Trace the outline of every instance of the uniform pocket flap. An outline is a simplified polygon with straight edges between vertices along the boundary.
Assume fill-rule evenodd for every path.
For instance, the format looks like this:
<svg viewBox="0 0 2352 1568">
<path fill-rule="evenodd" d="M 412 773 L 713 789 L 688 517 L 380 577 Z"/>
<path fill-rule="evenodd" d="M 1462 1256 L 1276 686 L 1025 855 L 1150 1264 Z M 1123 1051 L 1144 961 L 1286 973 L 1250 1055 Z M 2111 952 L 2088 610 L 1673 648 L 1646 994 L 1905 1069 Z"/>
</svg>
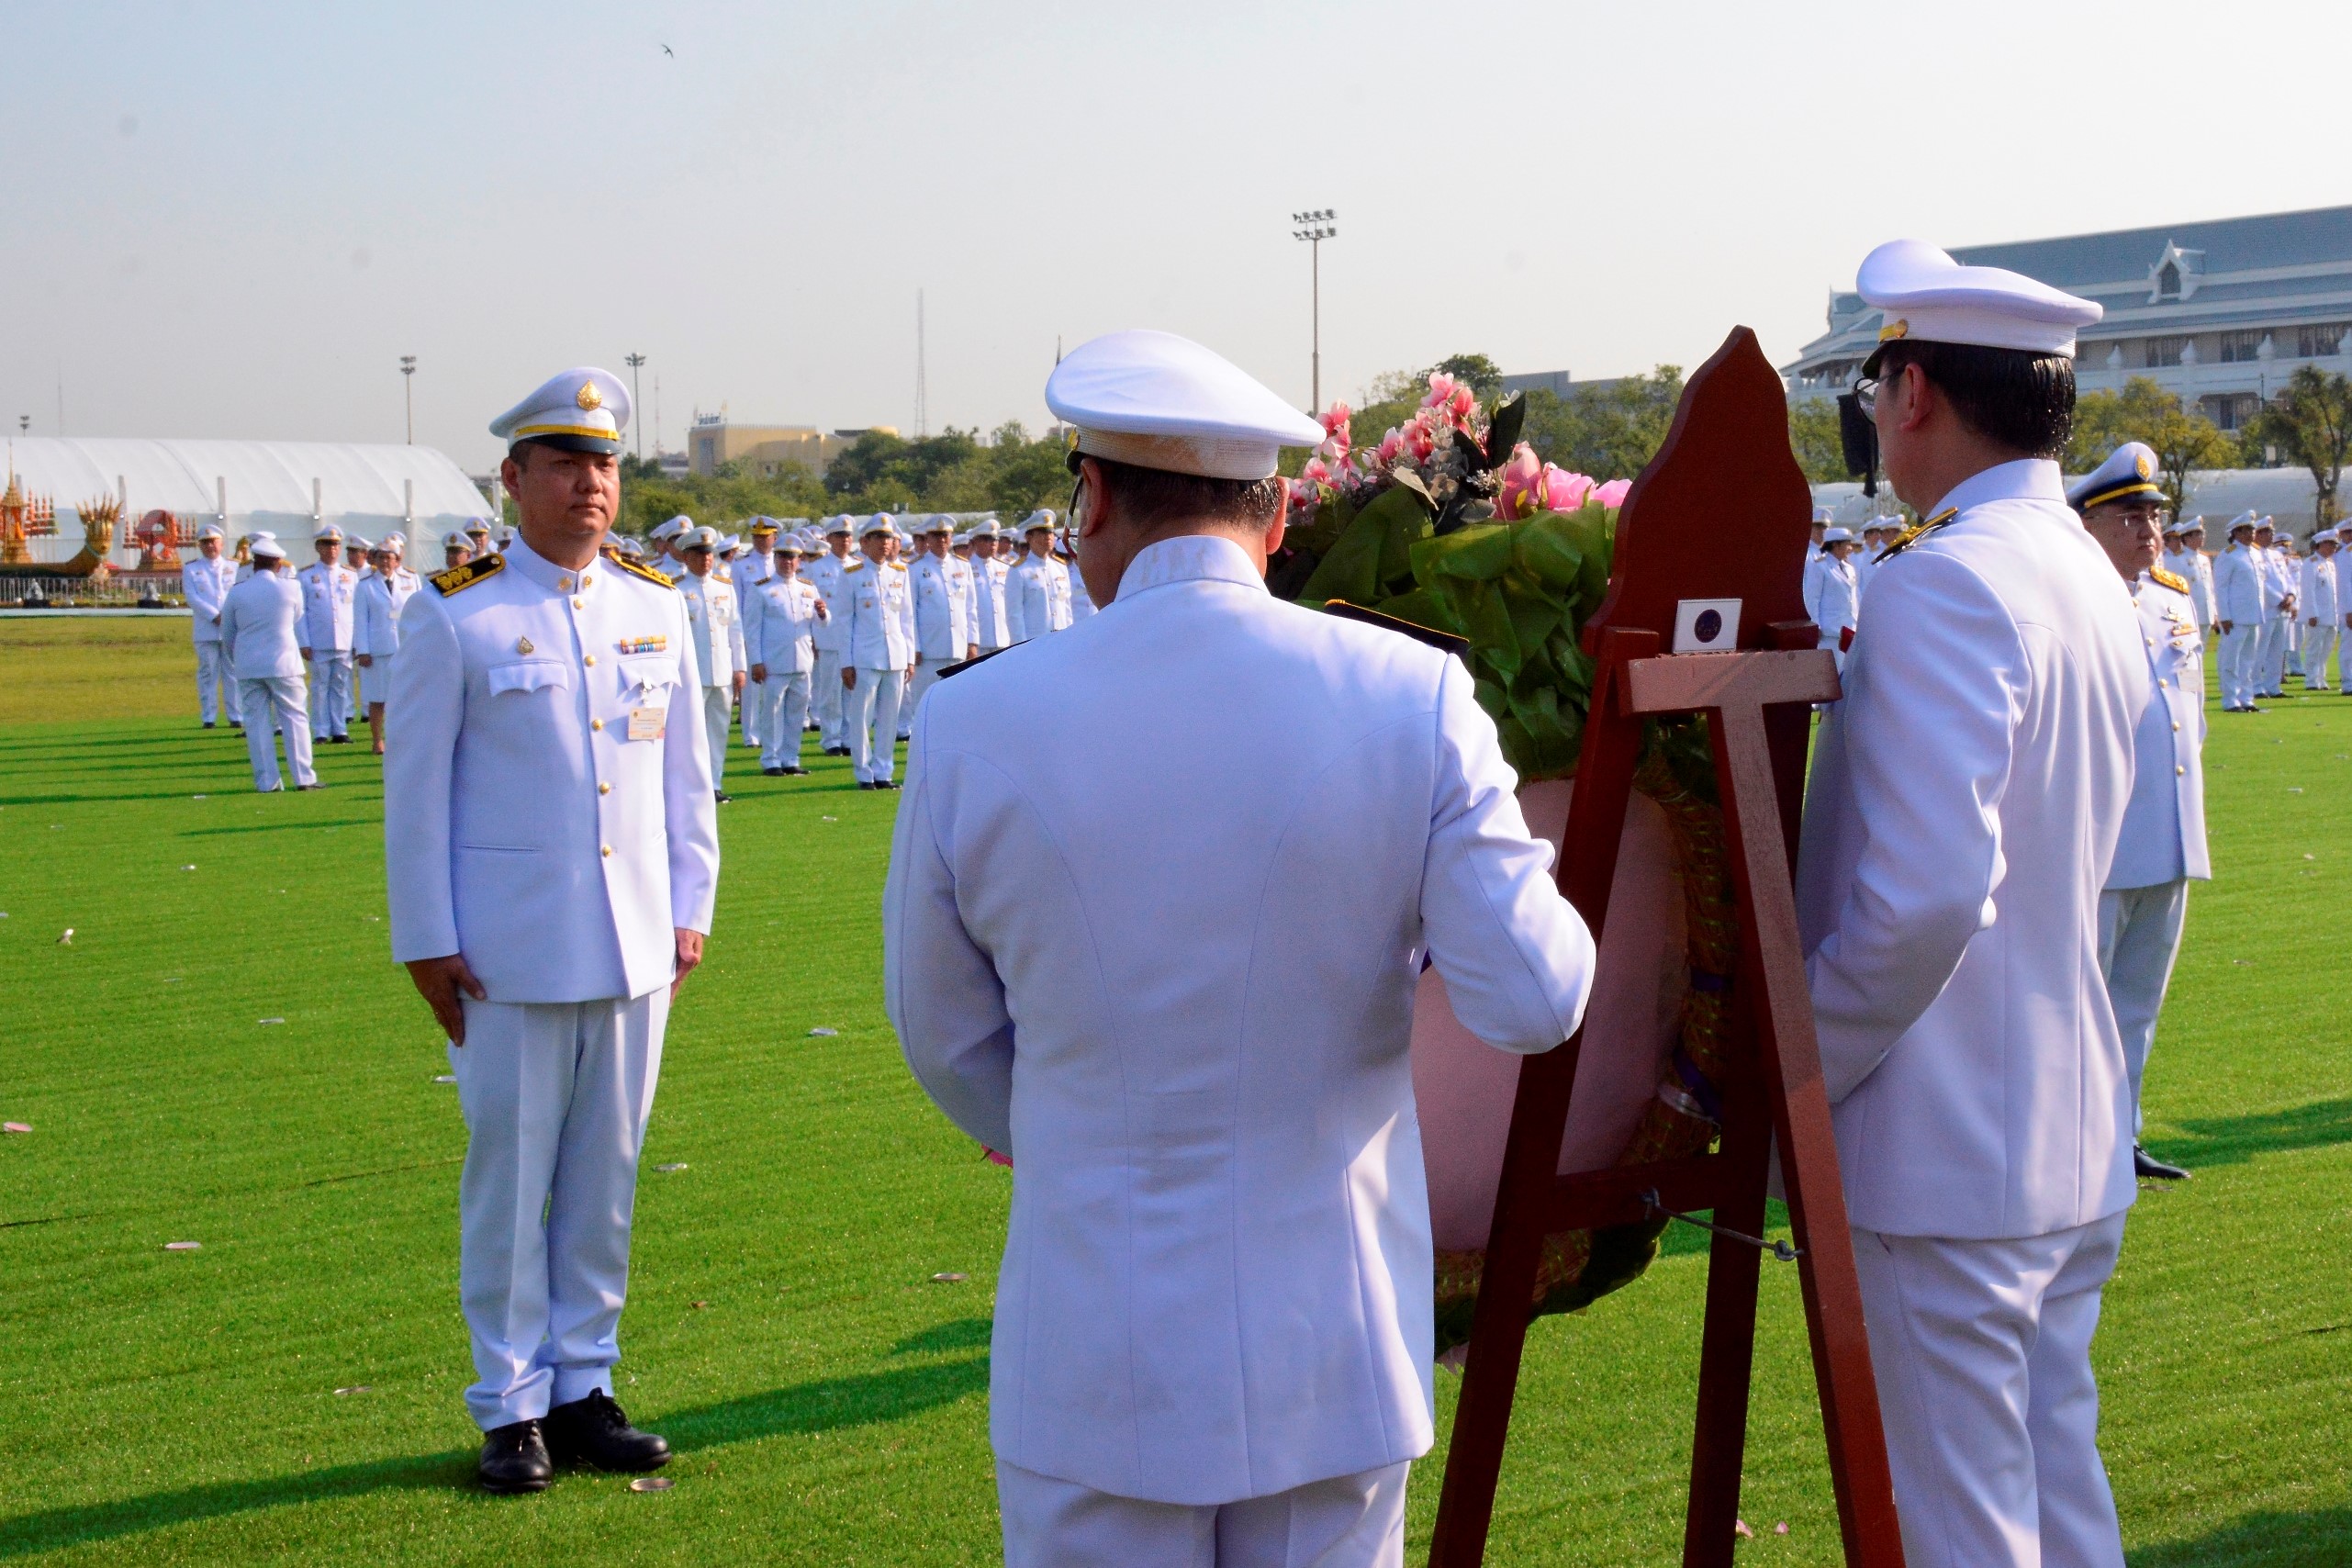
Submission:
<svg viewBox="0 0 2352 1568">
<path fill-rule="evenodd" d="M 677 685 L 678 678 L 678 662 L 676 655 L 664 653 L 622 657 L 621 666 L 624 684 L 637 689 L 653 689 Z"/>
<path fill-rule="evenodd" d="M 570 685 L 568 666 L 565 662 L 549 659 L 533 659 L 510 662 L 492 666 L 487 672 L 488 689 L 492 695 L 511 691 L 528 692 L 543 689 L 567 689 Z"/>
</svg>

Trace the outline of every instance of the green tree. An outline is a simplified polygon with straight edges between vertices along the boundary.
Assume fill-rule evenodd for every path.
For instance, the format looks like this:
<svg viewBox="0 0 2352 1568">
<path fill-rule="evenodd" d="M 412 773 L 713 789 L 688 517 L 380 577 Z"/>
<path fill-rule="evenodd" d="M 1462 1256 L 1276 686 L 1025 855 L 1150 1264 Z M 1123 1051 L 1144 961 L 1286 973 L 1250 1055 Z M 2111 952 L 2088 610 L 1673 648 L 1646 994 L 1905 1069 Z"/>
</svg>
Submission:
<svg viewBox="0 0 2352 1568">
<path fill-rule="evenodd" d="M 2227 466 L 2236 459 L 2237 444 L 2204 416 L 2186 408 L 2179 398 L 2148 377 L 2132 376 L 2121 390 L 2097 390 L 2079 397 L 2065 464 L 2069 472 L 2089 473 L 2125 441 L 2142 441 L 2156 453 L 2167 510 L 2175 520 L 2184 514 L 2192 471 Z"/>
<path fill-rule="evenodd" d="M 1448 375 L 1458 382 L 1467 382 L 1483 402 L 1492 400 L 1501 392 L 1503 373 L 1490 357 L 1482 353 L 1456 353 L 1439 361 L 1430 373 Z"/>
<path fill-rule="evenodd" d="M 1838 409 L 1832 398 L 1816 398 L 1790 401 L 1788 409 L 1789 435 L 1792 450 L 1809 483 L 1836 483 L 1854 478 L 1846 468 Z"/>
<path fill-rule="evenodd" d="M 1647 375 L 1632 375 L 1573 390 L 1563 398 L 1540 388 L 1528 393 L 1529 408 L 1523 436 L 1540 456 L 1562 467 L 1604 479 L 1636 476 L 1662 445 L 1684 387 L 1680 367 L 1662 364 Z"/>
<path fill-rule="evenodd" d="M 2308 364 L 2297 369 L 2279 394 L 2248 422 L 2246 436 L 2249 445 L 2270 446 L 2311 471 L 2317 490 L 2317 516 L 2319 526 L 2332 526 L 2340 516 L 2335 497 L 2348 452 L 2352 454 L 2352 379 Z"/>
</svg>

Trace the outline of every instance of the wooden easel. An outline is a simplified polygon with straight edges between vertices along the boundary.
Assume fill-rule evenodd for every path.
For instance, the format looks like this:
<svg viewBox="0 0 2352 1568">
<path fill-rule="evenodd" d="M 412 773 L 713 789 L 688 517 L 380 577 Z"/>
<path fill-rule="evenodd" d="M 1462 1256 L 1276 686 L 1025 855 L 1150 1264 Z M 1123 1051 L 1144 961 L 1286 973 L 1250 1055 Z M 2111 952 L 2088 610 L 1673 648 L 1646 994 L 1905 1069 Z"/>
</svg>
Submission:
<svg viewBox="0 0 2352 1568">
<path fill-rule="evenodd" d="M 1731 1047 L 1717 1152 L 1562 1177 L 1555 1173 L 1583 1035 L 1522 1065 L 1430 1559 L 1432 1568 L 1470 1568 L 1483 1562 L 1543 1240 L 1551 1233 L 1637 1223 L 1663 1210 L 1711 1209 L 1723 1230 L 1762 1236 L 1769 1159 L 1776 1134 L 1847 1562 L 1900 1568 L 1902 1551 L 1798 934 L 1793 881 L 1811 703 L 1837 696 L 1835 665 L 1803 612 L 1800 583 L 1811 501 L 1787 442 L 1785 389 L 1748 329 L 1738 329 L 1688 384 L 1661 453 L 1633 485 L 1620 513 L 1611 590 L 1584 632 L 1597 662 L 1558 884 L 1599 936 L 1647 717 L 1707 714 L 1741 927 Z M 1759 1282 L 1759 1249 L 1718 1231 L 1711 1245 L 1684 1557 L 1686 1568 L 1723 1568 L 1733 1561 Z M 1670 655 L 1678 603 L 1693 599 L 1741 599 L 1736 652 Z"/>
</svg>

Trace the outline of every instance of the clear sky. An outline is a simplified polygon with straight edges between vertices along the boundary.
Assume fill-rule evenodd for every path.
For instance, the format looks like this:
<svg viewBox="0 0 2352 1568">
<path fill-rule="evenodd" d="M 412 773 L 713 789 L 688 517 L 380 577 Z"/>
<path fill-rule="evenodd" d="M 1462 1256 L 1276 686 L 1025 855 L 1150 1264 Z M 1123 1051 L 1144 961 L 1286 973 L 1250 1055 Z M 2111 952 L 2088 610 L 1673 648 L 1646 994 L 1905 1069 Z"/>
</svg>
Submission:
<svg viewBox="0 0 2352 1568">
<path fill-rule="evenodd" d="M 751 421 L 913 427 L 916 289 L 927 297 L 930 427 L 1047 421 L 1041 393 L 1057 342 L 1144 324 L 1197 336 L 1304 404 L 1308 396 L 1308 254 L 1289 234 L 1294 209 L 1336 207 L 1340 235 L 1323 248 L 1324 396 L 1352 396 L 1373 374 L 1474 350 L 1518 369 L 1603 375 L 1701 359 L 1739 322 L 1783 362 L 1820 329 L 1826 295 L 1875 241 L 1904 234 L 1959 245 L 2352 201 L 2344 142 L 2341 5 L 1823 4 L 5 4 L 0 21 L 0 419 L 54 433 L 62 369 L 66 434 L 401 440 L 400 354 L 416 353 L 416 434 L 478 472 L 497 453 L 486 421 L 555 369 L 645 353 L 644 420 L 661 380 L 661 433 L 674 448 L 695 407 Z"/>
</svg>

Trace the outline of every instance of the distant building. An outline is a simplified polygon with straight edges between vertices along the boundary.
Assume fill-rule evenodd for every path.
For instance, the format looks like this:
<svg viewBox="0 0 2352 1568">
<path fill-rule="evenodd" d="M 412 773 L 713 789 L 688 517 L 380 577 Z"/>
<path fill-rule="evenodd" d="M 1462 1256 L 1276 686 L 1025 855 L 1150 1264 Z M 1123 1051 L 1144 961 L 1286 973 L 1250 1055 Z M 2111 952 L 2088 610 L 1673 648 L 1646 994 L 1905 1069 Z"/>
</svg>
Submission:
<svg viewBox="0 0 2352 1568">
<path fill-rule="evenodd" d="M 686 464 L 689 473 L 708 476 L 728 463 L 739 464 L 744 473 L 759 477 L 772 477 L 785 465 L 797 464 L 821 478 L 834 459 L 868 432 L 863 429 L 837 430 L 828 432 L 814 427 L 740 424 L 729 423 L 723 415 L 699 416 L 689 429 Z M 898 434 L 893 427 L 872 427 L 887 434 Z"/>
<path fill-rule="evenodd" d="M 1502 395 L 1506 398 L 1524 392 L 1540 389 L 1564 399 L 1593 393 L 1604 393 L 1618 385 L 1625 377 L 1612 377 L 1574 380 L 1568 370 L 1506 375 L 1502 378 Z"/>
<path fill-rule="evenodd" d="M 2225 430 L 2238 429 L 2303 364 L 2352 374 L 2352 206 L 1953 250 L 1960 263 L 2009 268 L 2102 304 L 2106 316 L 2079 337 L 2076 372 L 2080 391 L 2119 389 L 2134 375 L 2154 379 Z M 1850 291 L 1830 295 L 1827 330 L 1783 369 L 1792 400 L 1831 397 L 1848 388 L 1877 340 L 1884 318 Z"/>
</svg>

